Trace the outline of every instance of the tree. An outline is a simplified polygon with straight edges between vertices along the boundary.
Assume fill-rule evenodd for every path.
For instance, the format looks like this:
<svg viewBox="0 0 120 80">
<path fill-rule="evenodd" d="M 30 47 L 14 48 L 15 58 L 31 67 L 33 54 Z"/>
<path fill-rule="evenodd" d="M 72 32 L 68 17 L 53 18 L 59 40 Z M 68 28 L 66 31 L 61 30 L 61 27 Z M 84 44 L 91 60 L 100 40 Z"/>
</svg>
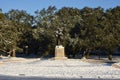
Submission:
<svg viewBox="0 0 120 80">
<path fill-rule="evenodd" d="M 13 9 L 9 11 L 10 12 L 5 13 L 7 20 L 8 18 L 11 22 L 12 21 L 13 24 L 15 28 L 17 28 L 19 40 L 17 44 L 18 47 L 20 48 L 24 48 L 25 46 L 29 46 L 28 49 L 29 47 L 29 51 L 29 52 L 33 52 L 31 51 L 30 50 L 31 49 L 33 49 L 31 47 L 33 38 L 32 35 L 32 27 L 34 23 L 34 17 L 26 12 L 27 11 L 21 10 L 15 10 Z"/>
<path fill-rule="evenodd" d="M 28 14 L 26 11 L 22 10 L 15 10 L 13 9 L 6 13 L 2 13 L 2 9 L 0 9 L 0 39 L 0 48 L 3 50 L 7 51 L 8 48 L 10 51 L 15 48 L 23 48 L 28 45 L 28 53 L 39 53 L 42 55 L 48 55 L 52 53 L 54 53 L 54 48 L 56 43 L 55 32 L 58 28 L 63 28 L 64 31 L 63 36 L 64 37 L 63 42 L 63 46 L 65 46 L 65 51 L 67 56 L 72 54 L 75 59 L 76 54 L 80 52 L 80 51 L 85 52 L 86 50 L 88 55 L 85 57 L 89 58 L 89 50 L 92 49 L 96 51 L 97 53 L 98 49 L 102 53 L 99 53 L 99 59 L 101 55 L 105 55 L 107 53 L 102 52 L 103 49 L 109 52 L 109 59 L 113 59 L 110 56 L 111 56 L 113 52 L 115 47 L 119 44 L 120 44 L 120 36 L 119 38 L 120 32 L 120 6 L 106 10 L 106 11 L 102 8 L 101 7 L 93 8 L 85 7 L 82 9 L 72 8 L 68 7 L 64 7 L 58 10 L 57 10 L 55 6 L 49 6 L 47 9 L 43 8 L 45 9 L 35 11 L 35 16 Z M 12 34 L 14 35 L 9 35 Z"/>
<path fill-rule="evenodd" d="M 13 52 L 16 48 L 18 39 L 18 35 L 17 30 L 11 21 L 9 20 L 3 19 L 5 20 L 0 20 L 0 49 L 3 51 L 8 53 L 9 51 L 11 55 L 11 53 L 12 51 L 14 56 L 16 54 Z"/>
<path fill-rule="evenodd" d="M 6 17 L 10 20 L 15 21 L 17 23 L 22 23 L 22 24 L 31 26 L 32 25 L 34 21 L 34 17 L 27 13 L 26 11 L 22 10 L 16 10 L 18 9 L 15 10 L 13 9 L 9 11 L 10 12 L 5 13 Z"/>
<path fill-rule="evenodd" d="M 110 25 L 108 26 L 107 26 L 105 30 L 106 34 L 105 39 L 104 37 L 104 42 L 105 40 L 107 44 L 106 45 L 108 46 L 106 46 L 109 51 L 109 59 L 112 60 L 112 55 L 115 47 L 120 43 L 118 34 L 119 34 L 120 29 L 117 27 L 120 27 L 119 24 L 119 19 L 120 21 L 119 15 L 120 17 L 119 11 L 120 13 L 120 7 L 118 7 L 120 6 L 116 7 L 112 9 L 108 9 L 105 15 L 107 19 L 107 25 Z"/>
<path fill-rule="evenodd" d="M 37 25 L 42 27 L 45 28 L 51 28 L 52 26 L 52 21 L 56 18 L 55 14 L 56 10 L 56 7 L 54 6 L 49 6 L 48 9 L 43 8 L 40 12 L 39 10 L 35 11 L 36 17 L 35 17 L 37 24 L 36 22 Z"/>
</svg>

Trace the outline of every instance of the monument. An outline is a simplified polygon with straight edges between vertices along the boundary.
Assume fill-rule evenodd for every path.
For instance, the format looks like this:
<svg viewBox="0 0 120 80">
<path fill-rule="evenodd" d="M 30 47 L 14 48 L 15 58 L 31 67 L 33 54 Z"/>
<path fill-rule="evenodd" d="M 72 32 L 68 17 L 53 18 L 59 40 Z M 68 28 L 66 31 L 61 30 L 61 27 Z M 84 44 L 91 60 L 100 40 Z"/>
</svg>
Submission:
<svg viewBox="0 0 120 80">
<path fill-rule="evenodd" d="M 64 60 L 68 58 L 66 56 L 65 58 L 65 54 L 64 47 L 62 46 L 63 34 L 63 29 L 59 28 L 58 27 L 57 31 L 55 31 L 56 42 L 55 53 L 55 60 Z"/>
</svg>

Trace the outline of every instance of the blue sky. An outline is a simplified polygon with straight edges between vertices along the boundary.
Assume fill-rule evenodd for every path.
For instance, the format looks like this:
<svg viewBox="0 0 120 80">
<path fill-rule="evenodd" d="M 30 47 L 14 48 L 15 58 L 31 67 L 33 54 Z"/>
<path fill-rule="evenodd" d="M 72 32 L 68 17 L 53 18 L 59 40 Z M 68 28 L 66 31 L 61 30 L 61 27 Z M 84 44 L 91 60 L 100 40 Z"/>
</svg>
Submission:
<svg viewBox="0 0 120 80">
<path fill-rule="evenodd" d="M 48 6 L 56 6 L 57 9 L 59 9 L 63 7 L 72 7 L 81 9 L 86 6 L 93 8 L 96 7 L 100 6 L 105 9 L 114 8 L 112 7 L 120 6 L 120 0 L 0 0 L 0 7 L 4 13 L 5 12 L 6 12 L 12 9 L 26 10 L 28 13 L 33 14 L 34 14 L 34 11 L 43 9 L 44 8 L 48 8 Z"/>
</svg>

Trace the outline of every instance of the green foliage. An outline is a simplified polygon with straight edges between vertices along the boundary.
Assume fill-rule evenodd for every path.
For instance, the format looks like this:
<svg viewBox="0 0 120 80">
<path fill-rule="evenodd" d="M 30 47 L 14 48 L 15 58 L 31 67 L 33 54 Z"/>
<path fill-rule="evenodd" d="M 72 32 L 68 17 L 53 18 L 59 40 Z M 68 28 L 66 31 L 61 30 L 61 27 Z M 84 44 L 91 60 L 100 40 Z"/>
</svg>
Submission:
<svg viewBox="0 0 120 80">
<path fill-rule="evenodd" d="M 18 39 L 17 31 L 15 27 L 14 27 L 12 22 L 9 20 L 1 20 L 0 23 L 0 49 L 6 50 L 10 50 L 15 47 L 16 47 Z"/>
<path fill-rule="evenodd" d="M 73 57 L 83 49 L 97 49 L 101 47 L 105 47 L 105 49 L 109 50 L 110 54 L 110 57 L 112 53 L 117 45 L 120 44 L 120 36 L 119 38 L 120 32 L 120 6 L 118 6 L 114 8 L 106 10 L 106 11 L 102 8 L 101 7 L 93 8 L 86 7 L 80 10 L 81 9 L 74 8 L 64 7 L 58 10 L 57 10 L 55 6 L 49 6 L 47 9 L 43 8 L 45 9 L 35 11 L 35 16 L 28 14 L 26 11 L 22 10 L 15 10 L 13 9 L 6 13 L 2 13 L 2 9 L 0 12 L 0 49 L 5 49 L 3 50 L 11 49 L 15 46 L 18 50 L 23 50 L 21 49 L 28 45 L 28 52 L 31 53 L 38 53 L 41 55 L 47 55 L 52 54 L 54 53 L 55 43 L 56 45 L 55 31 L 60 27 L 64 28 L 64 35 L 63 46 L 65 46 L 66 55 L 73 55 Z"/>
</svg>

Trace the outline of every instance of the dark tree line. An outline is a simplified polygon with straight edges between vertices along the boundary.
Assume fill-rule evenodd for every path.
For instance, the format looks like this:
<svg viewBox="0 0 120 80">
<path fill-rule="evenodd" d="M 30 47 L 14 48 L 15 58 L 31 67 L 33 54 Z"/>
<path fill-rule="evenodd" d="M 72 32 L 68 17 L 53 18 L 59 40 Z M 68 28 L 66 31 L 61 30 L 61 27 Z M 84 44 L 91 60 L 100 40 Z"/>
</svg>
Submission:
<svg viewBox="0 0 120 80">
<path fill-rule="evenodd" d="M 88 54 L 85 56 L 88 57 L 91 50 L 97 53 L 101 54 L 103 54 L 98 51 L 107 51 L 109 56 L 108 57 L 110 60 L 112 57 L 112 55 L 115 48 L 116 47 L 120 44 L 120 6 L 119 6 L 105 10 L 104 9 L 100 7 L 94 8 L 85 7 L 82 9 L 72 8 L 68 7 L 64 7 L 58 10 L 57 10 L 55 6 L 49 6 L 47 9 L 43 8 L 45 9 L 35 11 L 35 15 L 31 15 L 26 12 L 27 11 L 21 10 L 15 10 L 13 9 L 3 14 L 2 9 L 0 9 L 0 50 L 8 53 L 12 53 L 12 55 L 15 55 L 15 50 L 17 54 L 18 53 L 24 53 L 29 55 L 31 53 L 38 54 L 36 55 L 43 56 L 50 55 L 54 54 L 54 48 L 56 43 L 55 34 L 54 32 L 59 28 L 62 27 L 65 29 L 64 32 L 64 37 L 63 44 L 65 47 L 66 54 L 67 56 L 72 55 L 74 58 L 78 52 L 83 52 L 84 54 L 85 50 Z"/>
</svg>

